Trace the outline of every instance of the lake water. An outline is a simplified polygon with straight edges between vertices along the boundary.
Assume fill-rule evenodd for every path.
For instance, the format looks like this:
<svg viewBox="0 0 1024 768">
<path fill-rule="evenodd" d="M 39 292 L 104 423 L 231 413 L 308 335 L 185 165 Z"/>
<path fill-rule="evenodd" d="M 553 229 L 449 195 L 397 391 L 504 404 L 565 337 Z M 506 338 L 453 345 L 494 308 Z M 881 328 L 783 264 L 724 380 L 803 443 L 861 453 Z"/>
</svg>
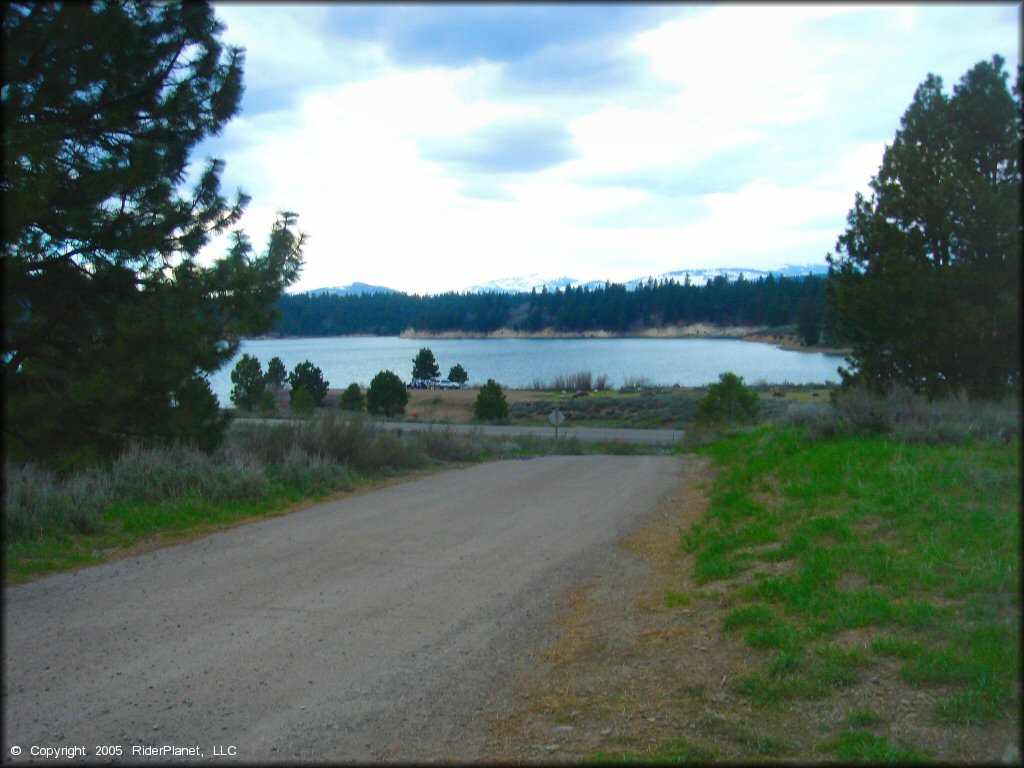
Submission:
<svg viewBox="0 0 1024 768">
<path fill-rule="evenodd" d="M 805 384 L 839 382 L 838 367 L 843 361 L 842 356 L 782 350 L 772 345 L 731 339 L 685 339 L 622 338 L 602 339 L 484 339 L 430 340 L 389 337 L 352 337 L 344 338 L 297 338 L 242 341 L 237 357 L 211 377 L 211 386 L 224 406 L 230 405 L 230 372 L 243 353 L 258 357 L 265 371 L 270 358 L 280 357 L 288 371 L 307 359 L 320 368 L 332 388 L 344 388 L 353 381 L 365 386 L 380 370 L 391 370 L 406 382 L 411 378 L 412 361 L 421 346 L 431 348 L 444 378 L 454 364 L 461 364 L 468 374 L 471 387 L 492 378 L 507 388 L 527 388 L 537 379 L 547 382 L 558 376 L 589 370 L 596 376 L 606 374 L 610 385 L 619 388 L 627 377 L 645 377 L 656 385 L 698 386 L 716 382 L 720 374 L 729 370 L 743 377 L 748 384 L 761 382 Z"/>
</svg>

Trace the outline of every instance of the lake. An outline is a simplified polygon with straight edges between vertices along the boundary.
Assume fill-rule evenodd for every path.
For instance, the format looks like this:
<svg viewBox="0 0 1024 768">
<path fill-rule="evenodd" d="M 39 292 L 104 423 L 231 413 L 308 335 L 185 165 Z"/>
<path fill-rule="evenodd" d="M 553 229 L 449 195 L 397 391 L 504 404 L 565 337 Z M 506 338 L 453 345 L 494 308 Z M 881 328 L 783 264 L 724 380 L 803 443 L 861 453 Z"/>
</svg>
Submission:
<svg viewBox="0 0 1024 768">
<path fill-rule="evenodd" d="M 491 377 L 507 388 L 527 388 L 537 379 L 547 382 L 560 375 L 589 370 L 596 376 L 607 374 L 610 386 L 620 387 L 627 377 L 645 377 L 656 385 L 702 386 L 717 381 L 720 374 L 729 370 L 743 377 L 749 385 L 760 382 L 804 384 L 838 382 L 842 356 L 811 352 L 790 352 L 768 344 L 731 339 L 659 338 L 483 339 L 431 340 L 390 337 L 251 339 L 242 342 L 237 356 L 211 377 L 211 385 L 224 407 L 230 405 L 230 373 L 243 353 L 258 357 L 265 371 L 270 358 L 280 357 L 288 371 L 307 359 L 320 368 L 332 388 L 343 388 L 354 381 L 366 386 L 380 370 L 391 370 L 406 382 L 411 378 L 412 361 L 421 346 L 431 348 L 444 378 L 457 362 L 468 372 L 470 386 L 478 386 Z"/>
</svg>

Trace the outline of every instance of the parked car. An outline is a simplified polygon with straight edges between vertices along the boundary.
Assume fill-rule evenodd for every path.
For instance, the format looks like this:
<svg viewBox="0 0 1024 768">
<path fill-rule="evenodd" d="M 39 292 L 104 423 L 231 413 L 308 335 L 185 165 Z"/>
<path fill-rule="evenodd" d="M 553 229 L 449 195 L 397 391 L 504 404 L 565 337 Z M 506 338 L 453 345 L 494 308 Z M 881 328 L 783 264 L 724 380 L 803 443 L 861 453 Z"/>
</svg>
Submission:
<svg viewBox="0 0 1024 768">
<path fill-rule="evenodd" d="M 445 379 L 436 382 L 435 387 L 441 389 L 460 389 L 461 387 L 459 383 Z"/>
</svg>

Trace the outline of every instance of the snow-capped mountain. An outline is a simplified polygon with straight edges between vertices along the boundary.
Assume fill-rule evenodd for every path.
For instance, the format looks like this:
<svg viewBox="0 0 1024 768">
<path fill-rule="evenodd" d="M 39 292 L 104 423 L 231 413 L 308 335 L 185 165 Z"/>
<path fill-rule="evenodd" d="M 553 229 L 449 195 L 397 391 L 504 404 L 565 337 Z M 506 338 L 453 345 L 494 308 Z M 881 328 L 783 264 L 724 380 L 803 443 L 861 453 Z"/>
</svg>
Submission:
<svg viewBox="0 0 1024 768">
<path fill-rule="evenodd" d="M 794 265 L 786 264 L 768 270 L 733 267 L 705 268 L 676 270 L 655 275 L 634 278 L 623 283 L 629 291 L 653 279 L 657 282 L 668 280 L 683 284 L 688 277 L 691 284 L 701 286 L 721 275 L 731 281 L 741 278 L 754 281 L 769 275 L 792 277 L 803 277 L 809 274 L 824 275 L 828 269 L 827 264 Z M 605 280 L 582 281 L 566 276 L 554 278 L 545 278 L 536 273 L 530 275 L 503 278 L 462 289 L 461 293 L 528 293 L 535 288 L 539 292 L 545 288 L 550 292 L 570 286 L 592 290 L 605 285 Z M 307 291 L 308 295 L 332 295 L 345 296 L 382 293 L 401 293 L 395 289 L 358 282 L 354 282 L 346 286 L 318 288 Z"/>
<path fill-rule="evenodd" d="M 564 288 L 570 285 L 576 286 L 577 281 L 565 276 L 551 279 L 545 279 L 538 274 L 534 273 L 525 276 L 502 278 L 485 283 L 464 288 L 462 292 L 473 293 L 506 293 L 529 292 L 533 289 L 540 291 L 545 287 L 550 291 Z"/>
<path fill-rule="evenodd" d="M 827 274 L 827 264 L 795 265 L 786 264 L 779 267 L 765 270 L 749 268 L 723 267 L 676 270 L 655 275 L 634 278 L 624 283 L 628 290 L 633 290 L 652 279 L 659 282 L 665 279 L 683 284 L 688 277 L 692 285 L 703 285 L 721 275 L 730 281 L 740 279 L 755 281 L 771 274 L 788 277 L 803 277 L 809 274 L 818 275 Z M 539 291 L 546 287 L 549 292 L 567 287 L 592 289 L 605 285 L 605 280 L 582 281 L 565 276 L 552 279 L 547 279 L 535 273 L 526 276 L 505 278 L 465 288 L 462 292 L 475 293 L 497 292 L 502 293 L 528 292 L 535 288 Z"/>
<path fill-rule="evenodd" d="M 346 296 L 366 294 L 389 293 L 398 293 L 399 291 L 388 287 L 372 285 L 360 282 L 354 282 L 345 286 L 313 289 L 306 292 L 309 295 L 333 295 Z"/>
<path fill-rule="evenodd" d="M 741 279 L 755 281 L 771 274 L 777 277 L 804 277 L 809 274 L 822 275 L 827 274 L 828 268 L 826 264 L 815 264 L 813 265 L 784 265 L 780 267 L 765 270 L 749 268 L 723 267 L 719 268 L 678 270 L 664 273 L 652 277 L 656 281 L 668 280 L 683 284 L 688 277 L 692 285 L 703 285 L 721 276 L 730 281 Z M 648 281 L 651 277 L 632 279 L 625 284 L 631 290 Z"/>
</svg>

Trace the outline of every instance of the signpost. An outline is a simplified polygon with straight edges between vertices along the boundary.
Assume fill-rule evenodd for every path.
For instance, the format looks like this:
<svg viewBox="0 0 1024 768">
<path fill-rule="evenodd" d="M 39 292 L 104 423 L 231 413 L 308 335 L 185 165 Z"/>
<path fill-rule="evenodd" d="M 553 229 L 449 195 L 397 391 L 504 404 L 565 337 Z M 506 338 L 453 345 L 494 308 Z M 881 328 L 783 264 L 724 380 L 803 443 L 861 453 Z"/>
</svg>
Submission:
<svg viewBox="0 0 1024 768">
<path fill-rule="evenodd" d="M 564 422 L 566 417 L 556 408 L 549 416 L 549 421 L 555 426 L 555 439 L 557 442 L 558 436 L 558 428 L 560 424 Z"/>
</svg>

